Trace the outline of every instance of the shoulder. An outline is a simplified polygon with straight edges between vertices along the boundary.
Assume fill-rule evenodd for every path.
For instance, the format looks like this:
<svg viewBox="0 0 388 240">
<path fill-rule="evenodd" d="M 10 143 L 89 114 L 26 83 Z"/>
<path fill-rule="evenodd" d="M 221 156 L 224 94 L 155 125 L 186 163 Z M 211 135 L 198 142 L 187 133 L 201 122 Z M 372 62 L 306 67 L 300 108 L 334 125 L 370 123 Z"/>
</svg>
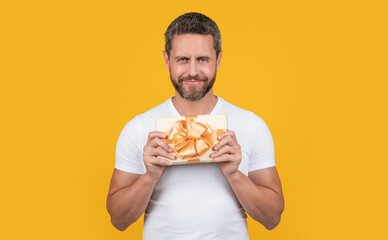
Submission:
<svg viewBox="0 0 388 240">
<path fill-rule="evenodd" d="M 168 100 L 152 108 L 147 111 L 137 115 L 127 122 L 124 127 L 122 132 L 127 135 L 129 135 L 133 137 L 138 136 L 142 136 L 144 132 L 149 133 L 147 132 L 154 131 L 155 127 L 155 119 L 159 117 L 162 117 L 169 114 L 169 111 Z M 138 139 L 139 141 L 142 139 Z"/>
<path fill-rule="evenodd" d="M 169 100 L 166 101 L 154 107 L 143 113 L 137 115 L 136 117 L 141 121 L 146 121 L 152 119 L 152 120 L 164 114 L 168 114 L 168 102 Z"/>
<path fill-rule="evenodd" d="M 234 123 L 239 125 L 241 127 L 242 125 L 247 127 L 247 129 L 258 128 L 265 126 L 266 126 L 266 124 L 264 120 L 252 111 L 239 107 L 224 100 L 224 109 L 228 116 L 228 118 L 229 122 L 233 125 Z"/>
</svg>

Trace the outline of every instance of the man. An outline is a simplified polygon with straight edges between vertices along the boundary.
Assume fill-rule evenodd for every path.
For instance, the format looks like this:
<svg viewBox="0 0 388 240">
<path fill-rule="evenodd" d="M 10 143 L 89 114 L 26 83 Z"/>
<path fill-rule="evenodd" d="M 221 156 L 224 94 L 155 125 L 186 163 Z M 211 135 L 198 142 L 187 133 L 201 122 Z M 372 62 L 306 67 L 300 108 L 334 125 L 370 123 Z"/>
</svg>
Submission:
<svg viewBox="0 0 388 240">
<path fill-rule="evenodd" d="M 165 64 L 170 73 L 170 78 L 175 90 L 175 96 L 161 104 L 129 121 L 121 132 L 116 148 L 116 161 L 107 200 L 107 207 L 113 225 L 122 232 L 145 212 L 143 239 L 248 239 L 248 235 L 245 212 L 268 229 L 272 229 L 279 223 L 284 207 L 284 202 L 281 185 L 275 165 L 273 140 L 270 132 L 264 121 L 253 113 L 232 105 L 213 93 L 213 86 L 222 56 L 220 32 L 216 24 L 211 19 L 200 13 L 187 13 L 172 21 L 165 34 L 166 44 L 164 54 Z M 172 161 L 156 157 L 161 156 L 170 159 L 175 159 L 171 149 L 162 139 L 166 137 L 163 133 L 154 131 L 155 119 L 161 117 L 211 114 L 226 113 L 228 117 L 228 128 L 232 131 L 225 131 L 219 136 L 220 141 L 214 147 L 214 159 L 216 163 L 170 166 Z"/>
</svg>

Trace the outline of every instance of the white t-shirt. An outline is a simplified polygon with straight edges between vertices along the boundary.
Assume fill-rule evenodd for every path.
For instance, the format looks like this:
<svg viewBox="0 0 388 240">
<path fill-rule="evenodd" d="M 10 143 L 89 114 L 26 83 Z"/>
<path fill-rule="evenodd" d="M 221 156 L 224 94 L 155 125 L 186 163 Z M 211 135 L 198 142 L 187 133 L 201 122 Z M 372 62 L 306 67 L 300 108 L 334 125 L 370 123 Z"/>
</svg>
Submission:
<svg viewBox="0 0 388 240">
<path fill-rule="evenodd" d="M 206 163 L 202 164 L 179 165 L 166 167 L 154 190 L 145 214 L 143 233 L 143 240 L 165 240 L 204 240 L 208 239 L 217 240 L 241 240 L 248 239 L 248 235 L 245 212 L 239 203 L 217 163 Z M 226 113 L 228 118 L 228 130 L 234 131 L 238 142 L 241 146 L 242 160 L 238 169 L 246 175 L 251 171 L 275 166 L 274 147 L 272 136 L 265 122 L 254 113 L 235 106 L 218 97 L 218 101 L 211 114 Z M 119 137 L 116 147 L 116 157 L 115 168 L 124 171 L 137 174 L 144 174 L 146 170 L 142 159 L 143 149 L 147 142 L 148 133 L 155 130 L 155 119 L 161 117 L 180 116 L 170 98 L 163 103 L 142 114 L 136 116 L 125 125 Z"/>
</svg>

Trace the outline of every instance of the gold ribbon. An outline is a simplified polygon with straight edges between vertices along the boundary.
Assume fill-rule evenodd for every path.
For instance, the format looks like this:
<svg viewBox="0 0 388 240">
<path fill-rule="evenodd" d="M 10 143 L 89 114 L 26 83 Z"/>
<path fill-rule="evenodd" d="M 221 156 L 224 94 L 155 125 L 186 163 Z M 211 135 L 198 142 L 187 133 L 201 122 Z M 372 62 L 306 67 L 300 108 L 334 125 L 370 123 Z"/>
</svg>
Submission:
<svg viewBox="0 0 388 240">
<path fill-rule="evenodd" d="M 199 156 L 206 152 L 218 142 L 218 135 L 226 130 L 220 129 L 211 129 L 207 123 L 203 124 L 196 121 L 197 116 L 185 116 L 185 120 L 181 120 L 177 121 L 167 134 L 167 138 L 163 139 L 166 143 L 172 146 L 174 153 L 182 159 L 187 157 L 189 162 L 200 162 Z"/>
</svg>

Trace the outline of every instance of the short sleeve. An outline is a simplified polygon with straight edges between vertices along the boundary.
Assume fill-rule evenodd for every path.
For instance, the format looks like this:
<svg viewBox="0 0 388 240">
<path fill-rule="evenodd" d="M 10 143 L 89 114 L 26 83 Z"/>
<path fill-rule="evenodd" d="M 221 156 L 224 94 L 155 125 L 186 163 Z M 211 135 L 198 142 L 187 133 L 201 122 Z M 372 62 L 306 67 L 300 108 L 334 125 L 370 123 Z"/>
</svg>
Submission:
<svg viewBox="0 0 388 240">
<path fill-rule="evenodd" d="M 142 158 L 142 151 L 139 149 L 140 147 L 139 135 L 140 131 L 140 125 L 139 118 L 135 117 L 127 123 L 120 134 L 116 145 L 116 149 L 115 168 L 124 171 L 136 174 L 145 174 L 145 169 L 144 164 Z"/>
<path fill-rule="evenodd" d="M 250 124 L 251 122 L 252 136 L 252 143 L 249 158 L 249 165 L 248 172 L 270 167 L 275 166 L 274 142 L 270 131 L 263 119 L 251 112 L 251 119 Z"/>
</svg>

